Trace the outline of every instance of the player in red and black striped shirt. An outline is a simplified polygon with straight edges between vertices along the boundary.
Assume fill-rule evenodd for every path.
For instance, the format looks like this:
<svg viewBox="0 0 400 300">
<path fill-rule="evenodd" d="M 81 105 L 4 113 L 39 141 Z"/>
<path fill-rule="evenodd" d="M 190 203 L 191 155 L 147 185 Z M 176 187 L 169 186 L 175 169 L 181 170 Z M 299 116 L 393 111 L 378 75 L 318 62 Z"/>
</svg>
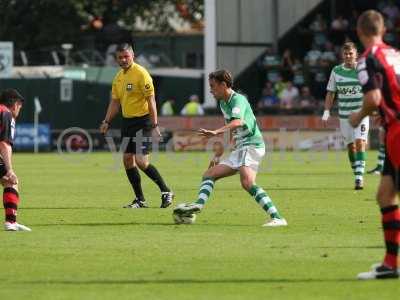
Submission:
<svg viewBox="0 0 400 300">
<path fill-rule="evenodd" d="M 6 231 L 31 231 L 31 229 L 23 225 L 16 222 L 17 210 L 19 202 L 18 185 L 18 179 L 12 167 L 12 147 L 15 131 L 15 120 L 18 116 L 24 102 L 24 98 L 15 89 L 6 89 L 0 95 L 0 179 L 1 183 L 4 187 L 3 196 L 3 203 L 5 211 L 5 220 L 4 227 Z"/>
<path fill-rule="evenodd" d="M 366 50 L 360 59 L 357 67 L 359 80 L 364 94 L 363 105 L 360 111 L 351 115 L 349 119 L 352 126 L 357 126 L 365 116 L 370 115 L 378 110 L 381 115 L 386 131 L 386 157 L 383 172 L 377 194 L 377 199 L 381 210 L 386 252 L 383 262 L 373 266 L 371 271 L 358 274 L 358 279 L 375 279 L 398 278 L 398 257 L 400 238 L 400 213 L 398 195 L 400 188 L 400 73 L 400 53 L 395 49 L 383 43 L 383 36 L 385 32 L 384 20 L 381 14 L 374 10 L 367 10 L 359 17 L 357 25 L 357 33 Z"/>
</svg>

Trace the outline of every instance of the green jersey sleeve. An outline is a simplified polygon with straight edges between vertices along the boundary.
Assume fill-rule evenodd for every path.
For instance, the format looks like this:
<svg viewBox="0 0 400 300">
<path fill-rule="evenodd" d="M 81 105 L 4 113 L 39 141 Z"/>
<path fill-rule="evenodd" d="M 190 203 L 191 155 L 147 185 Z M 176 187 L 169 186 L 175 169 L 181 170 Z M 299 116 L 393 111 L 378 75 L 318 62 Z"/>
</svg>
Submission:
<svg viewBox="0 0 400 300">
<path fill-rule="evenodd" d="M 246 102 L 247 102 L 243 96 L 237 96 L 232 99 L 231 108 L 231 119 L 244 119 L 246 108 Z"/>
</svg>

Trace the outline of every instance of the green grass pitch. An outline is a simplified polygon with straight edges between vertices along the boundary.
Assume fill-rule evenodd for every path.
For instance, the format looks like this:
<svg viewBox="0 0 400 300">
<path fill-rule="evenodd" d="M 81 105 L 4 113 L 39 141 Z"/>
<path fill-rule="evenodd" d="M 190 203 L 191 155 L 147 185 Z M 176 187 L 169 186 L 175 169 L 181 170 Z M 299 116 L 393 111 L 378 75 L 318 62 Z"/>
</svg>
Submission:
<svg viewBox="0 0 400 300">
<path fill-rule="evenodd" d="M 132 193 L 123 170 L 110 153 L 100 153 L 83 156 L 51 154 L 15 154 L 14 167 L 20 179 L 22 204 L 19 213 L 19 221 L 31 227 L 33 231 L 15 233 L 0 231 L 0 299 L 266 299 L 392 299 L 399 296 L 400 288 L 399 281 L 359 282 L 354 278 L 358 272 L 367 271 L 370 265 L 381 260 L 384 252 L 379 213 L 374 197 L 379 176 L 366 174 L 364 191 L 353 191 L 353 177 L 344 152 L 302 153 L 275 153 L 266 158 L 257 181 L 266 190 L 289 223 L 287 228 L 261 228 L 267 217 L 253 199 L 242 190 L 237 175 L 217 182 L 215 192 L 194 225 L 173 225 L 170 209 L 159 209 L 160 200 L 158 188 L 143 175 L 142 179 L 144 191 L 151 208 L 136 210 L 123 209 L 122 206 L 132 199 Z M 175 204 L 195 200 L 202 172 L 208 164 L 209 153 L 169 154 L 154 155 L 153 161 L 176 194 Z M 369 152 L 367 168 L 375 166 L 376 152 Z"/>
</svg>

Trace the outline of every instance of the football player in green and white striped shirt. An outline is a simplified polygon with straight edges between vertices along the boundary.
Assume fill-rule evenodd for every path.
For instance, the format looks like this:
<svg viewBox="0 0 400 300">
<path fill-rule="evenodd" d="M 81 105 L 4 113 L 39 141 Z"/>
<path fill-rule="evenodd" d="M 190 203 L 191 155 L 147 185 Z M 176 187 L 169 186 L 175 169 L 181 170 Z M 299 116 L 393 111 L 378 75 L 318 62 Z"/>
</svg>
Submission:
<svg viewBox="0 0 400 300">
<path fill-rule="evenodd" d="M 240 179 L 242 187 L 252 196 L 261 207 L 270 217 L 263 226 L 269 227 L 286 226 L 287 222 L 280 214 L 271 199 L 263 189 L 256 184 L 256 178 L 258 167 L 265 153 L 265 146 L 263 138 L 250 105 L 245 96 L 235 92 L 232 88 L 233 80 L 231 74 L 225 70 L 219 70 L 209 74 L 209 81 L 211 93 L 218 102 L 224 117 L 226 125 L 218 129 L 214 130 L 200 129 L 199 133 L 206 137 L 212 137 L 227 132 L 232 134 L 234 142 L 234 148 L 230 155 L 219 163 L 207 170 L 204 174 L 199 190 L 197 201 L 194 203 L 178 205 L 174 210 L 174 214 L 182 216 L 188 216 L 201 211 L 211 195 L 216 180 L 236 174 L 240 174 Z"/>
<path fill-rule="evenodd" d="M 356 67 L 357 65 L 357 49 L 353 42 L 346 42 L 342 47 L 342 53 L 343 63 L 334 67 L 331 72 L 330 78 L 327 87 L 327 92 L 325 100 L 325 110 L 321 120 L 326 123 L 330 116 L 330 111 L 336 96 L 338 100 L 339 115 L 341 132 L 343 136 L 348 149 L 348 155 L 355 177 L 355 190 L 363 189 L 363 177 L 365 169 L 365 151 L 369 128 L 369 117 L 365 117 L 357 128 L 353 128 L 348 122 L 348 118 L 351 113 L 357 111 L 361 108 L 363 96 L 361 86 L 358 80 Z"/>
</svg>

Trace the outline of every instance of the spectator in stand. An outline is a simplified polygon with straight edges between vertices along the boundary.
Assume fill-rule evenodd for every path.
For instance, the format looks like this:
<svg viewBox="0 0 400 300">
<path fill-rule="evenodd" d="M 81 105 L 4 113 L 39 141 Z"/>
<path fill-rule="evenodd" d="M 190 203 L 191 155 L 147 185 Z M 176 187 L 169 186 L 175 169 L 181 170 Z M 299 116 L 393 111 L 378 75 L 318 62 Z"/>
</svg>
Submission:
<svg viewBox="0 0 400 300">
<path fill-rule="evenodd" d="M 198 95 L 195 94 L 190 96 L 189 101 L 183 108 L 181 111 L 181 115 L 188 116 L 199 116 L 204 115 L 204 111 L 202 106 L 200 103 Z"/>
<path fill-rule="evenodd" d="M 270 46 L 266 49 L 266 53 L 263 59 L 263 63 L 264 67 L 268 68 L 279 67 L 280 65 L 280 61 L 279 57 Z"/>
<path fill-rule="evenodd" d="M 395 25 L 398 19 L 394 20 L 390 18 L 384 13 L 383 14 L 385 21 L 385 26 L 386 30 L 384 36 L 384 41 L 389 44 L 392 45 L 396 45 L 397 41 L 397 38 L 395 30 L 396 30 L 396 25 Z"/>
<path fill-rule="evenodd" d="M 390 0 L 385 4 L 384 4 L 381 10 L 382 13 L 390 20 L 394 23 L 396 22 L 396 21 L 400 16 L 400 11 L 398 7 L 397 5 L 396 7 L 395 1 L 391 0 Z"/>
<path fill-rule="evenodd" d="M 345 19 L 342 15 L 338 15 L 332 22 L 330 27 L 331 31 L 331 39 L 334 44 L 339 45 L 343 44 L 346 34 L 347 31 L 349 27 L 349 21 Z"/>
<path fill-rule="evenodd" d="M 303 66 L 303 65 L 299 58 L 295 58 L 293 66 L 293 82 L 296 86 L 300 86 L 304 84 L 305 82 Z"/>
<path fill-rule="evenodd" d="M 305 57 L 304 60 L 307 66 L 310 67 L 317 67 L 322 54 L 318 46 L 319 45 L 313 44 L 311 49 L 307 52 Z"/>
<path fill-rule="evenodd" d="M 307 86 L 303 86 L 300 91 L 300 95 L 295 99 L 295 106 L 300 109 L 307 109 L 311 111 L 316 107 L 316 101 L 315 97 L 311 94 L 310 88 Z"/>
<path fill-rule="evenodd" d="M 383 38 L 386 43 L 394 46 L 398 46 L 399 36 L 398 38 L 399 31 L 400 13 L 398 6 L 396 6 L 395 1 L 384 1 L 386 0 L 378 2 L 377 7 L 382 14 L 384 18 L 385 26 L 386 30 Z"/>
<path fill-rule="evenodd" d="M 266 49 L 266 53 L 264 56 L 262 60 L 262 65 L 265 70 L 266 74 L 266 80 L 269 81 L 275 82 L 278 80 L 280 71 L 280 59 L 279 57 L 270 46 Z"/>
<path fill-rule="evenodd" d="M 314 20 L 310 25 L 309 29 L 313 32 L 315 33 L 318 32 L 325 32 L 327 29 L 327 23 L 322 14 L 317 14 L 315 19 Z"/>
<path fill-rule="evenodd" d="M 332 21 L 331 26 L 331 30 L 335 31 L 346 32 L 348 29 L 349 24 L 348 20 L 345 19 L 342 15 L 339 15 Z"/>
<path fill-rule="evenodd" d="M 266 92 L 266 91 L 271 89 L 273 94 L 275 94 L 274 85 L 272 82 L 266 81 L 265 83 L 262 91 L 263 93 Z"/>
<path fill-rule="evenodd" d="M 169 99 L 168 99 L 162 104 L 161 109 L 161 115 L 164 116 L 173 116 L 175 114 L 174 109 L 175 100 L 171 98 Z"/>
<path fill-rule="evenodd" d="M 287 81 L 285 89 L 282 92 L 281 96 L 281 100 L 280 105 L 281 109 L 292 109 L 294 106 L 294 101 L 295 99 L 299 94 L 298 88 L 296 86 L 295 87 L 291 81 Z"/>
<path fill-rule="evenodd" d="M 293 66 L 292 67 L 294 72 L 301 71 L 302 71 L 303 67 L 303 65 L 302 61 L 298 58 L 296 57 L 294 60 Z"/>
<path fill-rule="evenodd" d="M 278 73 L 278 77 L 274 84 L 273 89 L 274 87 L 275 95 L 280 99 L 281 99 L 282 93 L 286 86 L 286 84 L 283 80 L 281 75 L 279 74 Z"/>
<path fill-rule="evenodd" d="M 266 82 L 265 86 L 262 92 L 262 95 L 258 102 L 257 107 L 262 110 L 265 109 L 275 109 L 279 108 L 280 101 L 278 97 L 275 95 L 272 83 L 270 82 Z"/>
<path fill-rule="evenodd" d="M 348 38 L 353 41 L 358 40 L 358 37 L 356 32 L 357 22 L 359 15 L 359 11 L 355 9 L 354 8 L 351 12 L 351 16 L 349 20 L 349 25 Z"/>
<path fill-rule="evenodd" d="M 335 53 L 334 49 L 334 45 L 330 42 L 326 42 L 325 45 L 325 51 L 323 52 L 322 53 L 320 57 L 319 65 L 324 68 L 328 68 L 330 69 L 337 61 L 336 53 Z"/>
<path fill-rule="evenodd" d="M 281 65 L 282 75 L 284 79 L 284 80 L 288 81 L 288 80 L 292 81 L 294 76 L 294 70 L 293 70 L 295 59 L 291 52 L 292 51 L 288 48 L 283 52 L 282 56 Z"/>
<path fill-rule="evenodd" d="M 312 93 L 317 99 L 321 99 L 324 98 L 326 91 L 325 87 L 328 81 L 327 70 L 322 68 L 318 68 L 315 73 L 314 71 L 313 77 L 311 89 L 312 89 Z"/>
<path fill-rule="evenodd" d="M 311 23 L 309 28 L 313 34 L 314 35 L 313 39 L 313 43 L 317 45 L 318 46 L 323 46 L 327 40 L 326 31 L 327 33 L 327 23 L 322 14 L 317 14 L 315 20 Z"/>
</svg>

